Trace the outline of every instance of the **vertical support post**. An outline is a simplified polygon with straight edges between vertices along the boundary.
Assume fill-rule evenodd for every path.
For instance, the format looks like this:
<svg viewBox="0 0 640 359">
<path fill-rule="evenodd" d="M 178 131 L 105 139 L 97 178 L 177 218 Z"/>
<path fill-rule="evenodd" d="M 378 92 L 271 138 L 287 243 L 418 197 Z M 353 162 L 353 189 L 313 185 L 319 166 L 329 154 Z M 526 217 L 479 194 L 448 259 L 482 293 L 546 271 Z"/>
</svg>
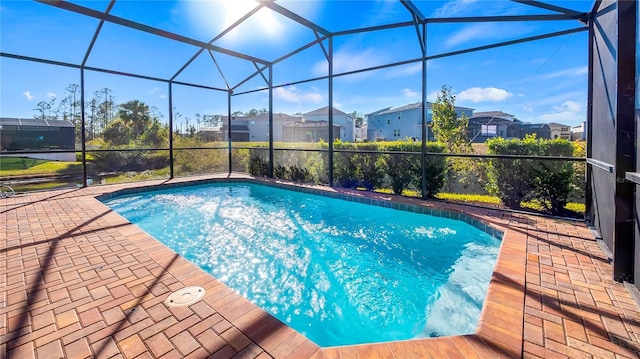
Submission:
<svg viewBox="0 0 640 359">
<path fill-rule="evenodd" d="M 80 99 L 81 103 L 81 154 L 82 158 L 83 178 L 82 187 L 87 187 L 88 183 L 87 178 L 88 178 L 87 169 L 86 152 L 86 148 L 85 111 L 85 88 L 84 65 L 80 69 L 80 79 L 81 95 Z"/>
<path fill-rule="evenodd" d="M 614 198 L 615 202 L 614 227 L 613 273 L 615 281 L 633 281 L 634 265 L 634 193 L 635 185 L 630 181 L 626 180 L 626 172 L 635 172 L 636 153 L 635 142 L 635 90 L 636 22 L 637 1 L 617 1 L 618 32 L 617 49 L 617 80 L 615 142 L 615 185 Z"/>
<path fill-rule="evenodd" d="M 588 62 L 587 87 L 587 124 L 585 130 L 587 133 L 586 139 L 587 143 L 587 149 L 586 154 L 587 158 L 591 158 L 593 155 L 592 135 L 593 131 L 593 70 L 594 60 L 593 62 L 594 48 L 593 43 L 595 40 L 595 34 L 593 24 L 596 15 L 592 13 L 589 19 L 589 41 L 588 54 L 589 58 Z M 585 189 L 584 204 L 586 209 L 584 214 L 588 224 L 592 225 L 595 218 L 595 215 L 592 208 L 593 204 L 593 189 L 591 177 L 591 166 L 587 164 L 585 166 L 586 170 L 585 177 L 587 181 L 585 185 Z"/>
<path fill-rule="evenodd" d="M 421 120 L 422 142 L 421 149 L 421 197 L 426 200 L 427 196 L 427 183 L 426 172 L 427 134 L 427 74 L 426 45 L 426 33 L 427 27 L 426 23 L 422 23 L 422 36 L 420 40 L 422 43 L 422 69 L 421 90 L 422 94 L 421 103 L 421 111 L 422 109 Z"/>
<path fill-rule="evenodd" d="M 328 127 L 329 125 L 328 134 L 329 139 L 328 150 L 328 158 L 329 186 L 333 187 L 334 183 L 333 176 L 334 156 L 333 149 L 334 136 L 333 129 L 333 36 L 330 36 L 328 40 L 328 91 Z"/>
<path fill-rule="evenodd" d="M 228 122 L 227 120 L 228 128 L 228 133 L 227 131 L 228 139 L 228 174 L 230 175 L 232 171 L 232 147 L 231 132 L 232 134 L 231 125 L 231 99 L 233 91 L 232 90 L 228 90 Z"/>
<path fill-rule="evenodd" d="M 588 93 L 587 102 L 586 125 L 586 158 L 592 158 L 593 154 L 592 144 L 593 114 L 593 99 L 594 63 L 594 48 L 595 36 L 594 27 L 595 15 L 593 12 L 590 16 L 588 26 L 588 42 Z M 586 170 L 585 179 L 586 177 L 585 196 L 585 216 L 588 224 L 593 226 L 595 218 L 595 214 L 592 208 L 593 204 L 592 167 L 587 163 L 585 166 Z"/>
<path fill-rule="evenodd" d="M 269 67 L 269 79 L 268 77 L 269 82 L 268 87 L 269 85 L 269 163 L 268 174 L 269 178 L 274 178 L 274 163 L 273 128 L 273 67 L 271 64 Z"/>
<path fill-rule="evenodd" d="M 169 178 L 172 179 L 174 178 L 174 157 L 173 134 L 173 107 L 172 102 L 173 98 L 172 93 L 172 83 L 170 80 L 168 84 L 169 104 L 169 139 L 168 137 L 169 145 L 169 157 L 170 173 Z"/>
</svg>

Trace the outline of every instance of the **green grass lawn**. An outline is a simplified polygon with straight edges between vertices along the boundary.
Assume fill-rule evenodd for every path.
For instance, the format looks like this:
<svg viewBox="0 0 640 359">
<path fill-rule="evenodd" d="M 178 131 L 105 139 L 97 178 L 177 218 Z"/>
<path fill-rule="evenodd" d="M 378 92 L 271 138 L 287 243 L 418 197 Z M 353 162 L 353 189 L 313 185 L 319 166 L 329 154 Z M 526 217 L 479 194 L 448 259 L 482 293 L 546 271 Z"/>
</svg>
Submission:
<svg viewBox="0 0 640 359">
<path fill-rule="evenodd" d="M 471 194 L 462 194 L 441 192 L 435 196 L 437 199 L 481 205 L 498 206 L 502 204 L 501 200 L 496 196 Z M 586 208 L 584 203 L 576 203 L 570 202 L 564 207 L 567 211 L 572 212 L 579 216 L 585 213 Z M 520 207 L 537 211 L 544 211 L 544 207 L 539 203 L 532 201 L 530 202 L 522 202 Z M 408 197 L 420 197 L 420 192 L 413 190 L 404 190 L 402 195 Z M 392 189 L 377 189 L 373 191 L 378 193 L 393 194 Z"/>
<path fill-rule="evenodd" d="M 0 177 L 36 175 L 63 174 L 82 173 L 82 162 L 71 162 L 53 161 L 20 157 L 2 157 L 0 160 Z"/>
</svg>

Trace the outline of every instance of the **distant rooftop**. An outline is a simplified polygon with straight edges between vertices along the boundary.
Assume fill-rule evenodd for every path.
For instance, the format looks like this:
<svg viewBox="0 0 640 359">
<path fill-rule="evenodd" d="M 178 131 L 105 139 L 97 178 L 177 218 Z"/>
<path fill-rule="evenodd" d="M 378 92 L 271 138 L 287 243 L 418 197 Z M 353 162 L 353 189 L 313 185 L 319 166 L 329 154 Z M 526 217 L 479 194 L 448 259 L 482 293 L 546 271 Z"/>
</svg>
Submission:
<svg viewBox="0 0 640 359">
<path fill-rule="evenodd" d="M 519 125 L 522 128 L 544 128 L 545 126 L 548 127 L 548 124 L 544 123 L 523 123 Z"/>
<path fill-rule="evenodd" d="M 0 118 L 0 126 L 14 126 L 45 127 L 75 127 L 70 121 L 64 120 L 53 120 L 37 119 L 7 118 Z"/>
<path fill-rule="evenodd" d="M 366 115 L 369 116 L 380 115 L 400 112 L 415 109 L 419 109 L 421 106 L 421 102 L 413 103 L 399 107 L 391 107 L 373 112 Z M 473 108 L 462 107 L 458 106 L 454 106 L 455 110 L 458 111 L 470 110 L 473 111 Z M 431 108 L 434 103 L 426 102 L 426 108 Z"/>
<path fill-rule="evenodd" d="M 487 111 L 485 112 L 474 112 L 474 117 L 515 117 L 514 115 L 502 112 L 503 111 Z"/>
<path fill-rule="evenodd" d="M 329 106 L 325 106 L 325 107 L 320 108 L 307 113 L 303 114 L 303 116 L 326 115 L 328 115 L 329 111 Z M 342 111 L 337 109 L 334 106 L 333 110 L 333 114 L 336 115 L 347 115 L 348 117 L 348 114 Z"/>
</svg>

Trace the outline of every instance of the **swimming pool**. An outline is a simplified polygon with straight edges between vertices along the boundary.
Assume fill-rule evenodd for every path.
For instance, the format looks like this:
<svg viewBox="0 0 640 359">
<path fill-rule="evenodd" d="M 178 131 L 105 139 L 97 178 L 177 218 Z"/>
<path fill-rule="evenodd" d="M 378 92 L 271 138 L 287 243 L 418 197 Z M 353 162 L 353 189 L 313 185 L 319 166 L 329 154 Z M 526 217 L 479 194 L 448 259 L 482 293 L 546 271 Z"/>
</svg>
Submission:
<svg viewBox="0 0 640 359">
<path fill-rule="evenodd" d="M 421 337 L 474 333 L 500 244 L 500 240 L 462 221 L 352 202 L 249 183 L 200 185 L 139 193 L 106 200 L 105 204 L 174 250 L 321 346 L 367 343 Z"/>
</svg>

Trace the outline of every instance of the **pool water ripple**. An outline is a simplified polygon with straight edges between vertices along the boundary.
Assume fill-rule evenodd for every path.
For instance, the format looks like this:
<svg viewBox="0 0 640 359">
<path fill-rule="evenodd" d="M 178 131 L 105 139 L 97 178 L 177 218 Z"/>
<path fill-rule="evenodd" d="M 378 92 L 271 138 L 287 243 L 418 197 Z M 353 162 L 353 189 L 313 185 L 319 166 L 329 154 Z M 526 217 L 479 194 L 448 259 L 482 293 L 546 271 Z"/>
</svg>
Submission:
<svg viewBox="0 0 640 359">
<path fill-rule="evenodd" d="M 192 186 L 140 193 L 107 200 L 106 204 L 154 237 L 321 346 L 330 346 L 376 342 L 434 336 L 474 333 L 500 244 L 499 240 L 463 222 L 253 184 L 238 183 Z"/>
</svg>

